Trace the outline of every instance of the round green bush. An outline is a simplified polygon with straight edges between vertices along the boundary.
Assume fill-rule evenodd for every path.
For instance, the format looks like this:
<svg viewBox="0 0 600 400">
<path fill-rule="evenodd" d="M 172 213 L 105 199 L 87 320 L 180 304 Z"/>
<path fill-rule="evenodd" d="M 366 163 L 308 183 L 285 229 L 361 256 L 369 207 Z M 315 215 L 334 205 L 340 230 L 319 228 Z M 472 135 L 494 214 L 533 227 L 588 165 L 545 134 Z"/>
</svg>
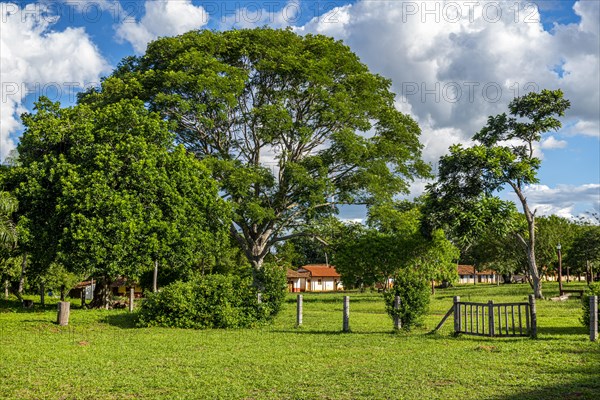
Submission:
<svg viewBox="0 0 600 400">
<path fill-rule="evenodd" d="M 421 324 L 423 316 L 427 313 L 430 300 L 430 289 L 427 281 L 413 273 L 407 271 L 394 278 L 394 283 L 392 289 L 384 293 L 387 313 L 393 318 L 397 315 L 400 319 L 403 329 L 408 330 Z M 394 309 L 394 300 L 395 296 L 400 296 L 401 302 L 399 310 Z"/>
<path fill-rule="evenodd" d="M 139 314 L 138 325 L 144 327 L 155 326 L 202 329 L 213 328 L 236 328 L 249 327 L 273 317 L 280 309 L 282 300 L 276 289 L 281 287 L 272 282 L 279 280 L 268 271 L 264 271 L 265 281 L 270 282 L 263 291 L 261 304 L 258 300 L 258 291 L 252 284 L 252 279 L 236 276 L 214 275 L 208 275 L 189 282 L 175 282 L 163 288 L 159 292 L 150 294 L 143 302 Z"/>
</svg>

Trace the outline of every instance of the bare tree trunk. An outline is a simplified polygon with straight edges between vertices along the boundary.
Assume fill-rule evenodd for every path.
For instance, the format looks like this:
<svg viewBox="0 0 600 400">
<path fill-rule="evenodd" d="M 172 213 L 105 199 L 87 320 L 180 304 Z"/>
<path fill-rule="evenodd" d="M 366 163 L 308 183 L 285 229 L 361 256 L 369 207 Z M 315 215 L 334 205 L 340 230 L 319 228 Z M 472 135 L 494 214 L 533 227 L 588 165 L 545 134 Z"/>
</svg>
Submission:
<svg viewBox="0 0 600 400">
<path fill-rule="evenodd" d="M 8 299 L 9 295 L 9 281 L 7 278 L 5 281 L 4 291 L 4 295 L 5 299 Z"/>
<path fill-rule="evenodd" d="M 18 287 L 16 294 L 17 298 L 22 302 L 23 300 L 22 295 L 24 288 L 24 283 L 25 275 L 27 264 L 27 253 L 24 253 L 22 259 L 21 270 Z"/>
<path fill-rule="evenodd" d="M 45 284 L 46 283 L 42 282 L 40 284 L 40 303 L 42 307 L 45 307 Z"/>
<path fill-rule="evenodd" d="M 512 183 L 511 186 L 521 202 L 524 214 L 527 220 L 529 237 L 526 242 L 521 235 L 517 234 L 517 236 L 524 246 L 526 250 L 531 279 L 535 298 L 539 299 L 543 299 L 542 288 L 542 284 L 535 257 L 535 214 L 529 209 L 526 198 L 524 196 L 520 186 Z"/>
<path fill-rule="evenodd" d="M 60 301 L 65 301 L 65 293 L 66 289 L 65 285 L 61 285 L 60 294 Z"/>
<path fill-rule="evenodd" d="M 95 308 L 102 308 L 109 309 L 111 305 L 111 299 L 112 295 L 110 290 L 110 286 L 111 280 L 106 277 L 102 277 L 96 282 L 96 286 L 94 292 L 94 298 L 88 307 Z"/>
<path fill-rule="evenodd" d="M 155 260 L 154 263 L 153 282 L 153 292 L 157 292 L 157 286 L 158 268 L 158 260 Z"/>
</svg>

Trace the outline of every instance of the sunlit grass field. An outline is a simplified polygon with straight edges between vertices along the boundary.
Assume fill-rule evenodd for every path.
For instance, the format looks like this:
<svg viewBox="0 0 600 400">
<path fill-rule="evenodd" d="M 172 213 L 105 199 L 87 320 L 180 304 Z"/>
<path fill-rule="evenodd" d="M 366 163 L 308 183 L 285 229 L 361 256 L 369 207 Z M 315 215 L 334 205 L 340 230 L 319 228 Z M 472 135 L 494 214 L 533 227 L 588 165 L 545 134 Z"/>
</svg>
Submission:
<svg viewBox="0 0 600 400">
<path fill-rule="evenodd" d="M 587 330 L 580 324 L 581 308 L 578 298 L 563 302 L 537 301 L 539 339 L 511 338 L 452 337 L 452 319 L 437 334 L 428 334 L 452 305 L 452 297 L 458 295 L 465 301 L 496 302 L 525 301 L 530 290 L 527 284 L 497 286 L 478 284 L 436 290 L 424 326 L 409 333 L 392 333 L 392 320 L 385 314 L 383 296 L 375 292 L 355 293 L 304 294 L 304 324 L 296 329 L 295 295 L 290 294 L 283 310 L 272 324 L 253 329 L 200 331 L 158 328 L 135 328 L 135 315 L 119 310 L 81 310 L 73 303 L 70 326 L 62 328 L 55 324 L 56 313 L 54 304 L 30 312 L 20 309 L 15 301 L 0 301 L 0 399 L 357 399 L 600 399 L 600 343 L 590 343 Z M 342 333 L 342 297 L 351 295 L 350 316 L 351 333 Z M 556 284 L 546 283 L 544 289 L 547 297 L 558 295 Z M 581 283 L 570 283 L 569 288 L 584 287 Z"/>
</svg>

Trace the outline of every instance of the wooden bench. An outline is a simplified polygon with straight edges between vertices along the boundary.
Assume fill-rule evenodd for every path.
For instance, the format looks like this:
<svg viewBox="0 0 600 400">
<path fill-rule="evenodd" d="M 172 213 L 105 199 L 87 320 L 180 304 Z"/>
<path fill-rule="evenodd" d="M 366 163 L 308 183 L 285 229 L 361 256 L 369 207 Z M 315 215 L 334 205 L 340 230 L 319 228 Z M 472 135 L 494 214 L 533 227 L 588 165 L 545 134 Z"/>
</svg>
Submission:
<svg viewBox="0 0 600 400">
<path fill-rule="evenodd" d="M 560 294 L 560 296 L 562 296 L 566 293 L 568 293 L 579 294 L 579 298 L 583 298 L 583 295 L 585 290 L 583 289 L 563 289 Z"/>
</svg>

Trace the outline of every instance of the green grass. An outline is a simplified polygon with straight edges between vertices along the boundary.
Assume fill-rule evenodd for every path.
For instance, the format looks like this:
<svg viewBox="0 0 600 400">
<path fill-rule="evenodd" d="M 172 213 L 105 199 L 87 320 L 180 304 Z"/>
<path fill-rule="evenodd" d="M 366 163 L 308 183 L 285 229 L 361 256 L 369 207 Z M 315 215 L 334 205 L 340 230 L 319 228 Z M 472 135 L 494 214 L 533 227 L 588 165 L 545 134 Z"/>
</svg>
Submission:
<svg viewBox="0 0 600 400">
<path fill-rule="evenodd" d="M 539 339 L 525 338 L 500 339 L 451 336 L 452 320 L 448 321 L 439 334 L 427 335 L 452 305 L 452 296 L 459 295 L 463 300 L 504 302 L 525 300 L 529 291 L 528 285 L 487 286 L 471 285 L 436 291 L 424 326 L 409 333 L 392 334 L 392 321 L 385 313 L 382 297 L 376 293 L 351 293 L 351 333 L 342 334 L 342 294 L 304 294 L 304 325 L 295 329 L 295 296 L 290 295 L 282 312 L 272 324 L 257 329 L 200 331 L 156 328 L 134 329 L 134 316 L 124 311 L 72 310 L 70 327 L 60 328 L 55 323 L 55 305 L 31 312 L 19 310 L 15 302 L 0 302 L 0 399 L 189 399 L 193 398 L 254 399 L 532 399 L 600 399 L 600 344 L 590 342 L 587 331 L 580 323 L 581 308 L 578 299 L 562 302 L 538 301 Z M 545 296 L 557 295 L 556 285 L 546 283 Z M 583 287 L 578 283 L 571 283 L 569 287 Z"/>
</svg>

